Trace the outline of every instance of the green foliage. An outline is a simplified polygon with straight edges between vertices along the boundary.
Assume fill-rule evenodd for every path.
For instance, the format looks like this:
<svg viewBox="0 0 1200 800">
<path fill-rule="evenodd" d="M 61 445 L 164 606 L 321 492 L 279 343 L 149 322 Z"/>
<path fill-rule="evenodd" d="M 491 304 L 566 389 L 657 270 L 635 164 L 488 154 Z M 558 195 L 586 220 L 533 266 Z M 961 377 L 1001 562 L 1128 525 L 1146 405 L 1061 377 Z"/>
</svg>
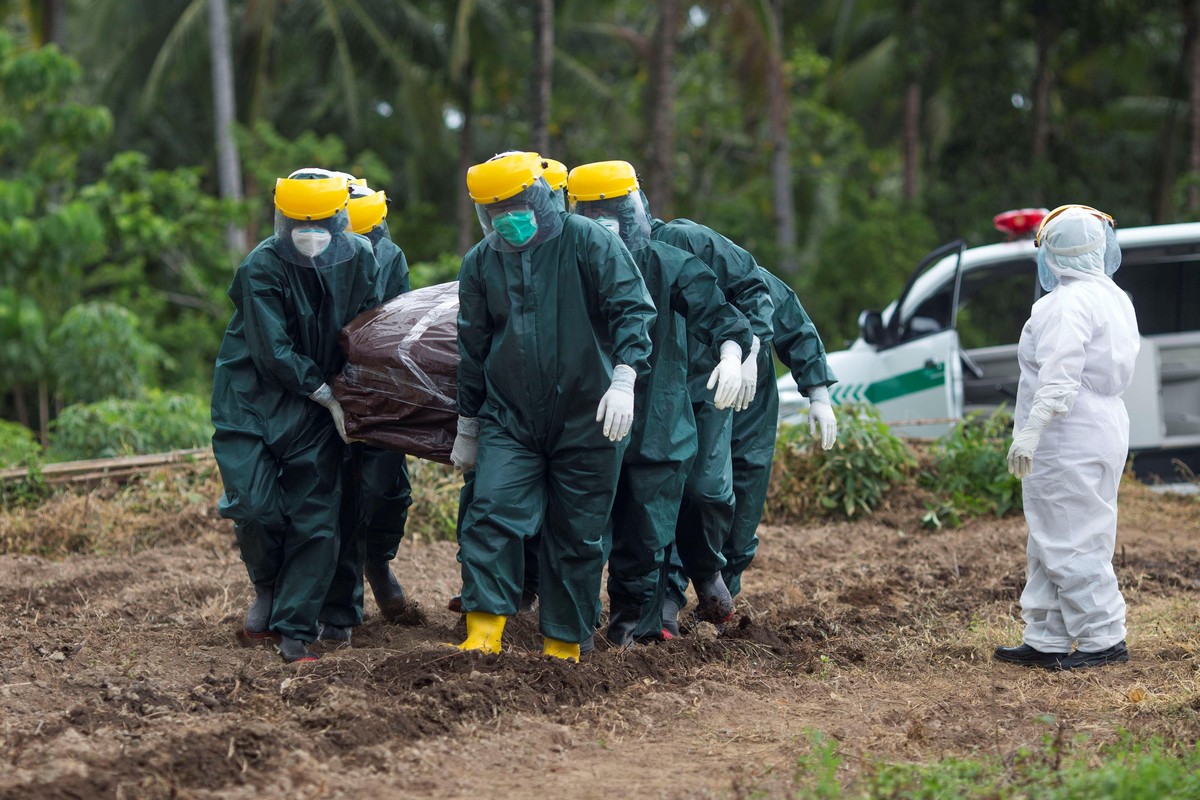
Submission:
<svg viewBox="0 0 1200 800">
<path fill-rule="evenodd" d="M 989 415 L 972 414 L 958 423 L 953 430 L 934 445 L 930 468 L 920 474 L 920 483 L 934 492 L 937 501 L 928 505 L 928 512 L 922 520 L 927 527 L 939 528 L 946 524 L 957 527 L 968 517 L 992 514 L 998 517 L 1022 507 L 1021 482 L 1008 472 L 1007 453 L 1011 442 L 1012 414 L 1002 407 Z"/>
<path fill-rule="evenodd" d="M 54 423 L 50 449 L 51 461 L 74 460 L 152 453 L 205 446 L 211 441 L 212 431 L 208 399 L 197 395 L 171 394 L 152 389 L 141 399 L 109 399 L 90 404 L 67 406 Z"/>
<path fill-rule="evenodd" d="M 162 359 L 162 352 L 141 334 L 137 317 L 126 309 L 111 303 L 89 303 L 73 307 L 50 336 L 52 360 L 60 391 L 67 402 L 89 403 L 105 398 L 134 398 L 140 396 L 152 380 L 157 363 Z"/>
<path fill-rule="evenodd" d="M 308 129 L 292 140 L 280 135 L 270 123 L 261 121 L 250 127 L 237 129 L 237 138 L 249 184 L 254 190 L 252 200 L 256 228 L 261 239 L 271 235 L 274 223 L 272 196 L 276 179 L 283 177 L 302 167 L 317 167 L 344 172 L 365 179 L 371 187 L 388 190 L 392 175 L 383 161 L 371 151 L 365 150 L 350 158 L 345 143 L 337 134 L 318 135 Z M 389 217 L 389 229 L 393 223 Z"/>
<path fill-rule="evenodd" d="M 41 448 L 31 431 L 23 425 L 6 421 L 0 419 L 0 468 L 8 468 L 22 466 L 36 465 L 41 453 Z"/>
<path fill-rule="evenodd" d="M 102 179 L 80 190 L 80 201 L 92 210 L 103 231 L 105 251 L 86 262 L 83 290 L 90 296 L 100 296 L 134 311 L 150 340 L 168 354 L 161 371 L 164 386 L 198 393 L 211 386 L 211 369 L 230 312 L 225 294 L 235 265 L 224 247 L 225 226 L 236 221 L 244 211 L 203 192 L 199 169 L 152 170 L 143 153 L 118 153 L 105 167 Z"/>
<path fill-rule="evenodd" d="M 443 253 L 434 260 L 409 264 L 411 288 L 420 288 L 457 280 L 458 273 L 461 266 L 462 259 L 454 253 Z"/>
<path fill-rule="evenodd" d="M 833 449 L 825 452 L 810 437 L 807 424 L 781 427 L 772 491 L 772 513 L 797 516 L 826 513 L 852 518 L 871 513 L 891 487 L 909 478 L 916 465 L 915 456 L 906 443 L 890 431 L 874 406 L 863 404 L 846 404 L 838 407 L 838 439 Z"/>
<path fill-rule="evenodd" d="M 835 743 L 818 733 L 810 735 L 810 752 L 798 758 L 793 778 L 794 798 L 835 800 L 938 800 L 946 797 L 967 800 L 1019 800 L 1034 797 L 1044 800 L 1073 800 L 1077 798 L 1121 798 L 1125 800 L 1149 800 L 1200 797 L 1200 746 L 1168 745 L 1158 738 L 1140 740 L 1127 733 L 1097 753 L 1073 749 L 1061 728 L 1044 736 L 1040 747 L 1020 750 L 1007 759 L 992 757 L 969 758 L 949 757 L 930 763 L 868 763 L 856 778 L 844 785 L 835 776 L 843 761 Z"/>
<path fill-rule="evenodd" d="M 858 337 L 857 320 L 860 311 L 873 308 L 880 309 L 900 293 L 908 276 L 923 256 L 938 243 L 930 220 L 918 211 L 892 200 L 875 198 L 849 202 L 841 217 L 823 232 L 814 268 L 807 272 L 798 290 L 826 342 L 835 350 Z"/>
<path fill-rule="evenodd" d="M 0 393 L 24 384 L 33 384 L 45 376 L 47 353 L 47 336 L 44 318 L 36 303 L 30 298 L 21 296 L 11 289 L 1 288 L 0 293 Z"/>
</svg>

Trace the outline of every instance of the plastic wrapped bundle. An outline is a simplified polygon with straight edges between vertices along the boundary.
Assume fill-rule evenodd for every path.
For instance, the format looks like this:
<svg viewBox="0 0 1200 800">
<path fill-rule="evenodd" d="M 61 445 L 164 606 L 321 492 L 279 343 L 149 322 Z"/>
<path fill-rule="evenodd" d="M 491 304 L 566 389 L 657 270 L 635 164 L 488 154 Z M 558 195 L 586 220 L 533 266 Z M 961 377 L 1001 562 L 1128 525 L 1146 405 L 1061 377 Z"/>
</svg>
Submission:
<svg viewBox="0 0 1200 800">
<path fill-rule="evenodd" d="M 378 308 L 359 315 L 342 329 L 340 343 L 347 356 L 347 364 L 334 383 L 334 393 L 346 413 L 346 430 L 350 436 L 381 447 L 448 464 L 456 432 L 456 374 L 459 358 L 457 342 L 458 282 L 452 282 L 414 290 L 397 297 Z"/>
</svg>

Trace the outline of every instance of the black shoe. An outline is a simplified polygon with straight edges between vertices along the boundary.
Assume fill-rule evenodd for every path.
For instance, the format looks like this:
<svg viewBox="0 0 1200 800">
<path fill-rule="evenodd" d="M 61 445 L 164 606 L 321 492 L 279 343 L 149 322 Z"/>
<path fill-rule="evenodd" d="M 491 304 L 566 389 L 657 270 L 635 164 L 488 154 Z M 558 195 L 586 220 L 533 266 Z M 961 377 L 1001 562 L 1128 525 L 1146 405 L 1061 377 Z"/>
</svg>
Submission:
<svg viewBox="0 0 1200 800">
<path fill-rule="evenodd" d="M 318 623 L 318 640 L 331 641 L 349 644 L 351 640 L 352 628 L 349 626 L 340 626 L 324 623 Z"/>
<path fill-rule="evenodd" d="M 615 646 L 623 647 L 633 643 L 633 636 L 639 622 L 640 616 L 639 609 L 633 608 L 617 608 L 611 610 L 605 634 L 606 639 Z"/>
<path fill-rule="evenodd" d="M 364 576 L 371 587 L 374 597 L 382 615 L 387 621 L 394 621 L 403 617 L 407 609 L 405 594 L 401 585 L 393 574 L 388 561 L 367 562 L 364 567 Z"/>
<path fill-rule="evenodd" d="M 664 600 L 662 610 L 662 627 L 670 636 L 675 637 L 680 636 L 679 627 L 678 616 L 682 606 L 674 597 L 668 595 Z"/>
<path fill-rule="evenodd" d="M 580 643 L 580 655 L 587 654 L 595 649 L 595 636 L 592 632 L 586 639 Z"/>
<path fill-rule="evenodd" d="M 447 608 L 449 611 L 460 614 L 464 613 L 461 595 L 454 595 L 448 603 Z"/>
<path fill-rule="evenodd" d="M 268 630 L 273 602 L 273 584 L 255 584 L 255 598 L 245 617 L 243 628 L 247 636 L 254 638 L 268 638 L 270 634 Z"/>
<path fill-rule="evenodd" d="M 699 619 L 717 625 L 725 623 L 732 619 L 734 607 L 733 599 L 719 571 L 704 579 L 693 581 L 698 600 L 696 615 Z"/>
<path fill-rule="evenodd" d="M 319 660 L 319 656 L 308 649 L 306 643 L 300 640 L 282 636 L 278 646 L 278 650 L 284 661 L 288 663 L 307 662 Z"/>
<path fill-rule="evenodd" d="M 1102 666 L 1112 663 L 1129 662 L 1129 652 L 1125 642 L 1123 641 L 1109 648 L 1093 652 L 1077 650 L 1064 658 L 1061 662 L 1060 669 L 1065 670 Z"/>
<path fill-rule="evenodd" d="M 1019 665 L 1054 670 L 1061 669 L 1063 661 L 1068 658 L 1069 653 L 1061 652 L 1042 652 L 1026 644 L 1013 647 L 998 647 L 993 651 L 995 660 Z"/>
</svg>

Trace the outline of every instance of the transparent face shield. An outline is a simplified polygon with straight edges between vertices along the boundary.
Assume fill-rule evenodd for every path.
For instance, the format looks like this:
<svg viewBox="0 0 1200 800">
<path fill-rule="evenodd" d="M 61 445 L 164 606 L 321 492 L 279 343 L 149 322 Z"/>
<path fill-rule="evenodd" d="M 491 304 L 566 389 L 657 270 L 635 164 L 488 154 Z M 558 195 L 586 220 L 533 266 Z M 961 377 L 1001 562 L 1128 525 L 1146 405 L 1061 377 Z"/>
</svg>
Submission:
<svg viewBox="0 0 1200 800">
<path fill-rule="evenodd" d="M 1122 254 L 1115 234 L 1115 224 L 1111 216 L 1084 206 L 1058 208 L 1050 214 L 1040 227 L 1036 238 L 1038 277 L 1042 287 L 1047 293 L 1060 286 L 1061 278 L 1071 272 L 1097 274 L 1102 273 L 1110 278 L 1120 269 Z M 1077 228 L 1081 222 L 1094 225 L 1089 219 L 1079 220 L 1086 215 L 1101 221 L 1103 228 L 1103 244 L 1098 238 L 1087 242 L 1081 240 L 1074 247 L 1063 243 L 1057 246 L 1047 241 L 1046 233 L 1047 223 L 1066 209 L 1075 219 L 1066 218 L 1062 224 L 1074 224 Z"/>
<path fill-rule="evenodd" d="M 276 209 L 274 230 L 276 248 L 285 261 L 298 266 L 321 269 L 348 261 L 355 256 L 355 248 L 344 232 L 350 220 L 344 208 L 328 218 L 317 220 L 297 220 L 286 216 Z"/>
<path fill-rule="evenodd" d="M 550 239 L 561 233 L 562 225 L 558 201 L 554 197 L 554 193 L 543 179 L 539 178 L 531 187 L 508 199 L 488 204 L 475 204 L 477 214 L 487 242 L 491 248 L 501 252 L 520 252 Z"/>
<path fill-rule="evenodd" d="M 631 193 L 618 198 L 587 201 L 575 201 L 572 205 L 572 212 L 593 220 L 619 236 L 630 251 L 634 251 L 647 247 L 650 241 L 651 227 L 649 219 L 639 193 Z"/>
</svg>

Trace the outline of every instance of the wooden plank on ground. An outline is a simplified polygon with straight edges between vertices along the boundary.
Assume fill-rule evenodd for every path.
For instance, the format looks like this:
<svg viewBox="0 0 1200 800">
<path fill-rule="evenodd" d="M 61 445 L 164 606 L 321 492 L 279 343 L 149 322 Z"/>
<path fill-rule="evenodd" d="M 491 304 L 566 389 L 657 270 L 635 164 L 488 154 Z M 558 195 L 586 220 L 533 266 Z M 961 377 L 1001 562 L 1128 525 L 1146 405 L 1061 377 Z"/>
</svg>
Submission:
<svg viewBox="0 0 1200 800">
<path fill-rule="evenodd" d="M 211 447 L 203 447 L 162 453 L 54 463 L 42 465 L 39 472 L 49 484 L 59 484 L 80 481 L 93 481 L 107 477 L 124 479 L 136 474 L 159 467 L 213 458 Z M 0 482 L 24 480 L 30 472 L 25 468 L 0 470 Z"/>
</svg>

